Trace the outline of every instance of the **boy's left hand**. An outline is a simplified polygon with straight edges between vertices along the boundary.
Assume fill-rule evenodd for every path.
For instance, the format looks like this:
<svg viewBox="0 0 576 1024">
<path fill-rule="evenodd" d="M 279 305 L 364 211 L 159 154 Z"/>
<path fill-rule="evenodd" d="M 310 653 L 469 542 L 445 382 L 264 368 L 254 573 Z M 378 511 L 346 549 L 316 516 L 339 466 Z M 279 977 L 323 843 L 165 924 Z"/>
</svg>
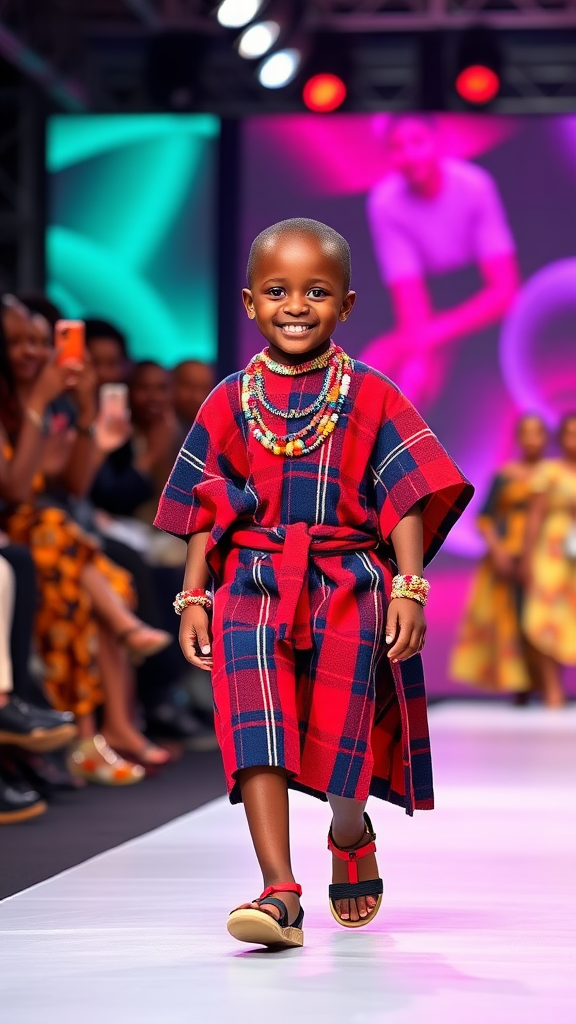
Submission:
<svg viewBox="0 0 576 1024">
<path fill-rule="evenodd" d="M 426 630 L 426 624 L 423 606 L 418 602 L 409 598 L 395 598 L 389 603 L 386 625 L 386 643 L 392 645 L 388 652 L 388 658 L 393 662 L 406 660 L 422 650 L 424 645 Z"/>
</svg>

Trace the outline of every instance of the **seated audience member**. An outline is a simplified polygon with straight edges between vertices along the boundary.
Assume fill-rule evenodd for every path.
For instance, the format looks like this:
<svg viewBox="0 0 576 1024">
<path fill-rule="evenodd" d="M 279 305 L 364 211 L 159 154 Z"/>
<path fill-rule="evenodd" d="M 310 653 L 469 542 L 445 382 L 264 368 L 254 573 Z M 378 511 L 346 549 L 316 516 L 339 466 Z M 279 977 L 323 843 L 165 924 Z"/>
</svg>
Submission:
<svg viewBox="0 0 576 1024">
<path fill-rule="evenodd" d="M 30 671 L 33 627 L 33 619 L 37 604 L 36 570 L 29 549 L 23 545 L 11 544 L 6 534 L 0 531 L 0 557 L 11 567 L 15 583 L 10 648 L 14 692 L 24 703 L 45 705 L 45 701 Z"/>
<path fill-rule="evenodd" d="M 143 769 L 120 758 L 110 745 L 145 764 L 163 764 L 168 755 L 148 742 L 131 722 L 130 659 L 146 658 L 171 642 L 170 635 L 145 624 L 132 612 L 133 595 L 130 575 L 104 557 L 94 540 L 78 527 L 66 510 L 66 493 L 82 496 L 90 486 L 95 462 L 93 428 L 96 413 L 95 392 L 90 364 L 58 366 L 31 330 L 27 309 L 11 298 L 1 307 L 4 334 L 0 338 L 0 496 L 4 502 L 3 525 L 12 541 L 29 545 L 36 568 L 40 602 L 35 622 L 36 644 L 46 667 L 45 687 L 54 706 L 74 712 L 81 740 L 73 756 L 76 771 L 92 781 L 120 784 L 141 781 Z M 104 704 L 103 735 L 97 734 L 94 713 L 100 702 Z M 56 404 L 65 394 L 68 405 Z"/>
<path fill-rule="evenodd" d="M 171 381 L 169 373 L 156 363 L 146 361 L 135 365 L 130 381 L 131 436 L 125 444 L 109 454 L 97 473 L 90 495 L 96 507 L 113 517 L 136 518 L 150 529 L 133 524 L 111 524 L 99 519 L 97 523 L 106 536 L 116 536 L 148 555 L 154 561 L 163 561 L 162 553 L 170 548 L 160 533 L 151 529 L 157 503 L 179 445 L 178 424 L 172 404 Z M 178 565 L 183 557 L 178 546 Z"/>
<path fill-rule="evenodd" d="M 112 426 L 118 438 L 124 428 L 125 436 L 116 446 L 103 436 L 111 428 L 100 414 L 96 422 L 96 438 L 101 451 L 107 450 L 96 472 L 90 498 L 97 511 L 93 522 L 101 537 L 104 550 L 112 559 L 130 571 L 136 589 L 138 615 L 159 628 L 162 624 L 158 585 L 154 570 L 149 561 L 165 561 L 168 547 L 181 547 L 178 541 L 171 545 L 164 536 L 131 519 L 141 507 L 153 500 L 157 490 L 154 479 L 157 463 L 163 459 L 167 441 L 172 435 L 162 425 L 148 434 L 148 443 L 136 453 L 131 422 Z M 187 707 L 180 681 L 190 670 L 176 644 L 147 660 L 138 670 L 138 694 L 143 705 L 147 721 L 154 732 L 201 743 L 207 742 L 206 730 Z M 130 364 L 125 336 L 113 325 L 104 320 L 88 319 L 86 323 L 87 344 L 100 385 L 124 383 Z M 163 385 L 166 376 L 161 370 Z M 180 565 L 181 557 L 178 552 L 177 560 Z"/>
<path fill-rule="evenodd" d="M 108 321 L 88 317 L 85 321 L 86 342 L 96 376 L 98 385 L 124 383 L 129 375 L 130 364 L 125 338 L 121 331 Z"/>
<path fill-rule="evenodd" d="M 173 370 L 173 400 L 174 408 L 180 424 L 182 438 L 186 436 L 195 420 L 201 406 L 215 386 L 215 376 L 213 366 L 192 359 L 181 362 Z"/>
<path fill-rule="evenodd" d="M 146 561 L 155 541 L 158 548 L 156 561 L 176 560 L 180 566 L 180 542 L 166 537 L 155 530 L 151 533 L 143 524 L 131 522 L 126 526 L 118 517 L 130 517 L 137 508 L 154 497 L 155 490 L 150 473 L 164 449 L 162 430 L 152 434 L 148 448 L 136 458 L 131 440 L 132 428 L 129 422 L 110 424 L 99 414 L 95 422 L 96 466 L 95 480 L 91 497 L 92 504 L 75 502 L 70 510 L 74 517 L 82 516 L 81 522 L 99 535 L 102 548 L 112 561 L 126 569 L 131 575 L 136 594 L 136 614 L 160 630 L 165 624 L 160 605 L 162 600 L 170 601 L 158 586 L 155 571 Z M 204 725 L 192 712 L 183 680 L 191 674 L 177 644 L 172 644 L 146 660 L 137 670 L 138 695 L 149 728 L 153 734 L 185 739 L 193 745 L 204 747 L 212 741 L 213 729 Z M 131 366 L 125 337 L 116 326 L 104 319 L 85 320 L 87 346 L 99 386 L 124 382 Z M 63 314 L 40 293 L 25 293 L 37 315 L 49 321 L 51 328 Z M 163 591 L 178 589 L 179 579 L 171 586 L 163 579 Z M 170 558 L 169 546 L 179 550 Z M 93 504 L 100 508 L 95 515 Z"/>
<path fill-rule="evenodd" d="M 155 507 L 170 472 L 170 462 L 174 459 L 178 449 L 178 425 L 173 404 L 171 376 L 168 371 L 158 364 L 151 361 L 143 361 L 135 365 L 129 383 L 134 445 L 136 453 L 143 458 L 148 457 L 149 470 L 154 489 L 152 508 L 140 511 L 142 518 L 151 523 L 155 515 Z"/>
<path fill-rule="evenodd" d="M 130 402 L 132 422 L 126 442 L 110 453 L 99 468 L 94 481 L 91 494 L 95 506 L 115 516 L 132 517 L 147 504 L 152 506 L 161 492 L 169 471 L 169 463 L 177 448 L 178 427 L 172 404 L 171 384 L 169 373 L 157 364 L 148 361 L 136 365 L 130 379 Z M 100 383 L 118 383 L 109 379 L 105 381 L 100 377 Z M 151 522 L 150 516 L 143 515 L 144 519 Z M 110 360 L 106 365 L 110 370 L 112 365 Z"/>
<path fill-rule="evenodd" d="M 19 636 L 14 636 L 16 593 L 21 584 L 5 554 L 8 548 L 18 547 L 8 544 L 5 535 L 0 534 L 0 635 L 0 744 L 9 744 L 31 752 L 49 752 L 60 748 L 70 742 L 78 734 L 72 715 L 34 706 L 14 693 L 16 672 L 11 653 L 16 650 L 20 662 L 29 656 L 30 650 L 18 650 L 19 641 L 28 639 L 21 632 Z M 33 609 L 27 608 L 28 618 L 32 619 Z"/>
<path fill-rule="evenodd" d="M 35 596 L 34 568 L 27 550 L 19 545 L 10 545 L 6 536 L 0 532 L 0 753 L 3 744 L 17 749 L 19 758 L 31 759 L 36 764 L 46 762 L 48 754 L 64 747 L 75 737 L 77 732 L 72 715 L 34 706 L 22 699 L 22 683 L 28 684 L 28 661 L 30 653 L 30 624 L 32 620 Z M 46 805 L 39 794 L 27 784 L 13 763 L 9 773 L 3 758 L 0 762 L 0 824 L 13 824 L 36 816 L 46 811 Z M 61 772 L 60 779 L 66 774 Z"/>
</svg>

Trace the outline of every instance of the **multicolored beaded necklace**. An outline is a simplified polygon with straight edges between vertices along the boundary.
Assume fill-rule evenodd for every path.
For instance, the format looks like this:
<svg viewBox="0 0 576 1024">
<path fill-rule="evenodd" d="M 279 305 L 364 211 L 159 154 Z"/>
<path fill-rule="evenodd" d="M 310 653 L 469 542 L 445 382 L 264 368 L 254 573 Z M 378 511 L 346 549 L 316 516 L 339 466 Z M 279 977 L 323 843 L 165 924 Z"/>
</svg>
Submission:
<svg viewBox="0 0 576 1024">
<path fill-rule="evenodd" d="M 266 350 L 254 357 L 244 372 L 242 379 L 242 408 L 250 429 L 255 439 L 274 454 L 295 457 L 308 454 L 320 446 L 330 435 L 336 426 L 349 390 L 353 365 L 349 356 L 331 342 L 329 349 L 324 353 L 305 363 L 290 366 L 274 361 Z M 307 408 L 295 410 L 279 410 L 266 397 L 263 371 L 264 367 L 282 376 L 298 376 L 316 369 L 327 368 L 324 381 L 318 397 Z M 263 419 L 260 405 L 272 414 L 286 419 L 301 418 L 311 415 L 310 421 L 300 430 L 283 435 L 278 434 L 268 428 Z"/>
</svg>

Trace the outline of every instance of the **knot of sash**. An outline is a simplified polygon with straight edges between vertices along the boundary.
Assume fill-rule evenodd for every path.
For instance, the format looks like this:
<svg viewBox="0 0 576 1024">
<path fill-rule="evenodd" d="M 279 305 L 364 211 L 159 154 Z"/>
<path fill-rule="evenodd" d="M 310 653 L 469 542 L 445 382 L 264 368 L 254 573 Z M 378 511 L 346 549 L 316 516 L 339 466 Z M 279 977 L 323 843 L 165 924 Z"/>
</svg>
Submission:
<svg viewBox="0 0 576 1024">
<path fill-rule="evenodd" d="M 281 553 L 281 559 L 277 579 L 279 598 L 276 626 L 278 640 L 291 642 L 298 649 L 309 649 L 313 647 L 308 579 L 309 564 L 311 559 L 344 554 L 359 550 L 375 549 L 379 542 L 375 536 L 344 526 L 308 525 L 303 522 L 290 525 L 267 528 L 255 525 L 238 526 L 231 535 L 232 546 L 270 553 Z"/>
</svg>

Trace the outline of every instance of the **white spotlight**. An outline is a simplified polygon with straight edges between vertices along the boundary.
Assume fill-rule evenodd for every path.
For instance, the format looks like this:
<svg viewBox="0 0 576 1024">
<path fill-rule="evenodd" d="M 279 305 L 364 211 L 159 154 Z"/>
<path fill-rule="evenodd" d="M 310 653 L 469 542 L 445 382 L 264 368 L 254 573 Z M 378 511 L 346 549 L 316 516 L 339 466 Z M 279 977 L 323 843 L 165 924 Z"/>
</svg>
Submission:
<svg viewBox="0 0 576 1024">
<path fill-rule="evenodd" d="M 255 24 L 249 27 L 243 32 L 238 45 L 238 51 L 241 56 L 247 59 L 262 57 L 275 43 L 280 33 L 280 26 L 274 21 L 263 21 Z"/>
<path fill-rule="evenodd" d="M 216 14 L 218 22 L 224 27 L 229 28 L 240 28 L 247 24 L 255 17 L 262 6 L 264 0 L 224 0 L 219 6 Z"/>
<path fill-rule="evenodd" d="M 293 80 L 297 73 L 301 62 L 302 56 L 300 50 L 293 48 L 288 48 L 274 53 L 264 61 L 260 67 L 258 74 L 259 81 L 264 87 L 273 89 L 285 87 Z"/>
</svg>

